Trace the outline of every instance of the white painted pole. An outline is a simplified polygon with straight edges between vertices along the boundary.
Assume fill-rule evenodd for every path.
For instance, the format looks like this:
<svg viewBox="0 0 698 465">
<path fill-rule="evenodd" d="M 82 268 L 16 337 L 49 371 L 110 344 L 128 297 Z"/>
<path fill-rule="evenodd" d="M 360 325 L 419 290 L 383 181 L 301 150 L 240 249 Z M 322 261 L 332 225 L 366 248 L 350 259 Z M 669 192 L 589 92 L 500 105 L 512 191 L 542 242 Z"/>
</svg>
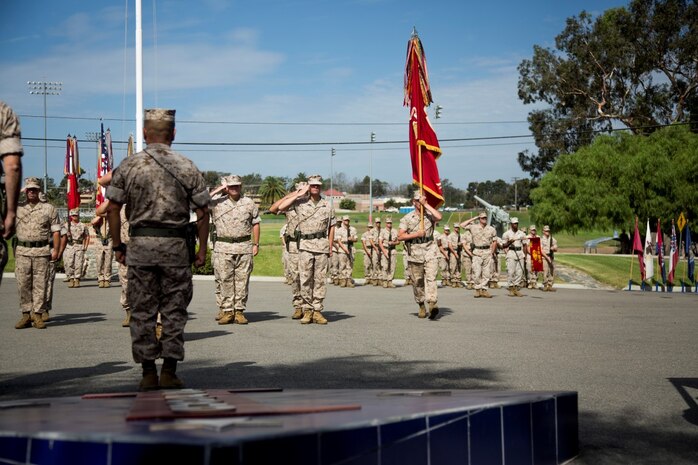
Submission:
<svg viewBox="0 0 698 465">
<path fill-rule="evenodd" d="M 135 14 L 136 20 L 135 35 L 135 50 L 136 64 L 135 62 L 136 80 L 136 152 L 143 151 L 143 84 L 142 80 L 143 76 L 142 67 L 142 16 L 141 14 L 142 0 L 135 0 L 135 6 L 136 10 Z"/>
</svg>

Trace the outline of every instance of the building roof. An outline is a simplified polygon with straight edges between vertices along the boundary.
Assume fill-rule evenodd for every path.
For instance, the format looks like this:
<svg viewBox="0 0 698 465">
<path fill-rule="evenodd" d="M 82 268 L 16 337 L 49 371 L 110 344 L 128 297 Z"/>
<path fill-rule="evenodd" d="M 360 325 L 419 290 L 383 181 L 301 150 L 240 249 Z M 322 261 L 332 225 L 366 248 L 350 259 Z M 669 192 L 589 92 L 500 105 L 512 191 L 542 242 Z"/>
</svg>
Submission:
<svg viewBox="0 0 698 465">
<path fill-rule="evenodd" d="M 335 189 L 328 189 L 321 193 L 325 196 L 338 197 L 343 197 L 346 195 L 342 192 L 338 191 Z"/>
</svg>

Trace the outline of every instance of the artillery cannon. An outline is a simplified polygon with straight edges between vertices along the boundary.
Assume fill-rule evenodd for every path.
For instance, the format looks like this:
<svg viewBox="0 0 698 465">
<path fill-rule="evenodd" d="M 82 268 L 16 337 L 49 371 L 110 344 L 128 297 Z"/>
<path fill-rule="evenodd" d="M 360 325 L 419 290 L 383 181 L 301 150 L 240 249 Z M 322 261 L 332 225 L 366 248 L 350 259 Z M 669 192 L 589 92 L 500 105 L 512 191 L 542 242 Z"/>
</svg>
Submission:
<svg viewBox="0 0 698 465">
<path fill-rule="evenodd" d="M 487 213 L 487 223 L 493 226 L 497 231 L 498 236 L 500 236 L 508 229 L 510 221 L 510 214 L 500 207 L 491 204 L 474 194 L 474 199 L 484 207 Z"/>
</svg>

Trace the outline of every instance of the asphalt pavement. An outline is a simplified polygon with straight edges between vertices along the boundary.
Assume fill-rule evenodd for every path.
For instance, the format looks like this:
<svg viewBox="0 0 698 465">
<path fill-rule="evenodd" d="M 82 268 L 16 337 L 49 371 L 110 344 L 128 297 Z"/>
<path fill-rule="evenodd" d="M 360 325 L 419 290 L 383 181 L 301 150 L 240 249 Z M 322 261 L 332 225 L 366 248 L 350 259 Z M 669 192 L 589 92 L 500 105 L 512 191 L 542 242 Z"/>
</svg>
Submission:
<svg viewBox="0 0 698 465">
<path fill-rule="evenodd" d="M 291 319 L 290 288 L 276 279 L 258 279 L 251 282 L 246 326 L 215 324 L 214 282 L 205 278 L 195 280 L 189 323 L 186 328 L 186 358 L 177 371 L 190 388 L 277 387 L 288 388 L 372 388 L 532 390 L 578 390 L 581 455 L 574 464 L 698 464 L 698 339 L 698 294 L 621 291 L 562 286 L 555 294 L 526 289 L 524 298 L 507 297 L 505 289 L 493 290 L 493 299 L 474 299 L 472 290 L 439 288 L 440 315 L 436 321 L 418 320 L 411 288 L 383 289 L 365 285 L 350 289 L 329 286 L 326 304 L 327 326 L 302 325 Z M 119 326 L 124 315 L 119 305 L 119 286 L 100 290 L 96 281 L 84 280 L 80 289 L 70 289 L 57 278 L 52 317 L 45 330 L 13 328 L 20 315 L 15 279 L 7 273 L 0 287 L 0 400 L 79 395 L 86 393 L 135 390 L 141 371 L 131 360 L 129 330 Z"/>
</svg>

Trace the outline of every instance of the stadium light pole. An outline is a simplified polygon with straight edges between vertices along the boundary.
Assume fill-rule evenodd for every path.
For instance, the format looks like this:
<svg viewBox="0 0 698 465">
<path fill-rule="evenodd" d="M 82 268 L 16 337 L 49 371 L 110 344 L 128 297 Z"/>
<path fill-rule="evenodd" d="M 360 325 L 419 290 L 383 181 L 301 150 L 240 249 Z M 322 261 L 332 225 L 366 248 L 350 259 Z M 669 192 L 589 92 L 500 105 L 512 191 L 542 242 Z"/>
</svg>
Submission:
<svg viewBox="0 0 698 465">
<path fill-rule="evenodd" d="M 47 194 L 48 177 L 47 170 L 47 95 L 59 95 L 62 90 L 62 82 L 36 81 L 28 81 L 27 84 L 29 93 L 33 95 L 43 95 L 44 125 L 44 194 Z"/>
<path fill-rule="evenodd" d="M 373 143 L 375 142 L 376 136 L 375 132 L 371 132 L 370 137 L 371 146 L 370 147 L 370 151 L 369 174 L 369 222 L 373 225 L 373 220 L 372 216 L 373 210 L 373 205 L 372 182 L 372 170 L 373 148 Z"/>
<path fill-rule="evenodd" d="M 86 132 L 85 135 L 87 141 L 94 142 L 96 143 L 96 147 L 98 159 L 101 151 L 100 149 L 101 133 L 102 132 Z M 91 178 L 90 174 L 88 169 L 88 178 Z M 97 175 L 96 173 L 95 175 L 95 179 L 96 179 Z M 95 181 L 95 185 L 97 185 L 96 181 Z"/>
</svg>

